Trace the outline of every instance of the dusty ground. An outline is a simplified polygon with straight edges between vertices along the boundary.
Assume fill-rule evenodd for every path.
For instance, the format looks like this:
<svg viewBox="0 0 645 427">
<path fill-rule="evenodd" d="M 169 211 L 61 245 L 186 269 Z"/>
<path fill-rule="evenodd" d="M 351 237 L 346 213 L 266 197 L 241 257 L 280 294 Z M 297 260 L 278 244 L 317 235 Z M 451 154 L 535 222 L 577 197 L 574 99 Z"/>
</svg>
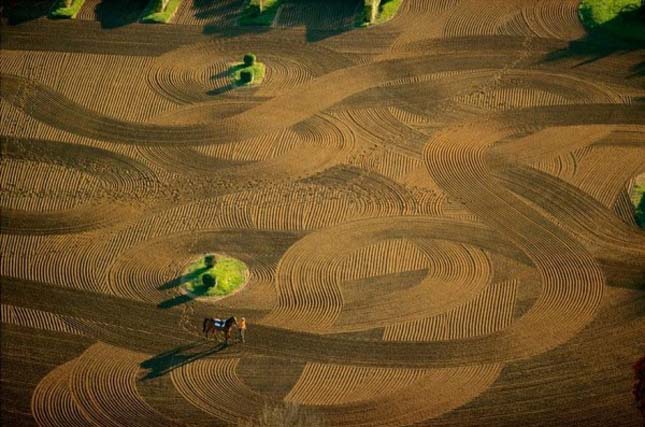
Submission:
<svg viewBox="0 0 645 427">
<path fill-rule="evenodd" d="M 639 426 L 642 422 L 631 400 L 631 366 L 643 353 L 645 260 L 645 233 L 636 229 L 627 191 L 632 178 L 645 170 L 645 124 L 642 50 L 591 43 L 576 18 L 576 0 L 405 0 L 397 18 L 379 27 L 347 32 L 354 10 L 345 4 L 290 6 L 278 15 L 273 31 L 239 30 L 233 23 L 242 1 L 185 1 L 172 25 L 148 26 L 131 23 L 144 2 L 130 2 L 130 9 L 88 0 L 77 22 L 28 21 L 1 28 L 2 244 L 2 420 L 9 425 L 73 426 L 225 425 L 252 418 L 265 406 L 289 401 L 337 426 Z M 187 298 L 176 288 L 178 274 L 198 255 L 208 252 L 226 253 L 249 264 L 251 281 L 243 291 L 213 304 Z M 248 342 L 223 348 L 200 338 L 201 319 L 210 316 L 245 315 L 249 322 Z M 268 66 L 262 87 L 227 91 L 226 66 L 251 50 Z"/>
</svg>

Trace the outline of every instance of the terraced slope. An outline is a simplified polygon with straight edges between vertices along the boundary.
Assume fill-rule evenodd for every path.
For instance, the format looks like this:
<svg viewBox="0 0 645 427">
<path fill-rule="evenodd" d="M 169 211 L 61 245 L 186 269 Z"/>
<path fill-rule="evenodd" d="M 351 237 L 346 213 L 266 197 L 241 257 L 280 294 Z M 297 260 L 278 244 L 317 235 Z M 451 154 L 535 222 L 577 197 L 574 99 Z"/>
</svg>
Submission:
<svg viewBox="0 0 645 427">
<path fill-rule="evenodd" d="M 286 2 L 271 29 L 238 28 L 235 21 L 243 2 L 184 1 L 171 25 L 132 24 L 139 1 L 122 17 L 116 7 L 89 0 L 75 22 L 29 21 L 0 28 L 0 97 L 2 167 L 0 174 L 0 249 L 2 336 L 2 420 L 9 425 L 72 426 L 124 426 L 153 425 L 222 426 L 254 421 L 267 408 L 296 405 L 301 412 L 334 426 L 640 426 L 643 422 L 632 403 L 632 364 L 642 355 L 645 306 L 645 233 L 635 225 L 628 189 L 645 168 L 645 95 L 641 49 L 614 49 L 586 40 L 574 0 L 404 0 L 399 15 L 384 25 L 350 31 L 356 9 L 351 2 Z M 249 282 L 242 291 L 216 301 L 185 293 L 180 276 L 188 264 L 205 253 L 224 254 L 243 261 L 249 267 Z M 251 49 L 268 66 L 263 85 L 232 90 L 225 74 L 228 64 Z M 249 325 L 246 343 L 223 344 L 201 337 L 203 317 L 245 316 Z"/>
</svg>

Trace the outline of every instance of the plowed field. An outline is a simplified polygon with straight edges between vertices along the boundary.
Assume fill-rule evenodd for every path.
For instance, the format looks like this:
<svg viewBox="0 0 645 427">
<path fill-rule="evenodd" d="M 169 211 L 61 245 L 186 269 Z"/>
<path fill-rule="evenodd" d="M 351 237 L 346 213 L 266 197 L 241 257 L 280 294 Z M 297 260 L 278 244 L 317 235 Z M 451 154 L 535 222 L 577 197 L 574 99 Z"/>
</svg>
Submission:
<svg viewBox="0 0 645 427">
<path fill-rule="evenodd" d="M 270 28 L 239 28 L 236 23 L 243 1 L 184 1 L 169 25 L 141 25 L 135 19 L 145 2 L 117 2 L 120 6 L 88 0 L 76 21 L 50 21 L 43 17 L 1 27 L 1 205 L 2 423 L 8 426 L 223 426 L 254 421 L 264 409 L 287 404 L 330 426 L 640 426 L 643 420 L 632 402 L 632 365 L 645 351 L 645 233 L 636 226 L 629 194 L 634 178 L 645 171 L 645 84 L 642 49 L 617 49 L 590 41 L 578 20 L 576 0 L 404 0 L 397 17 L 382 25 L 352 30 L 359 7 L 353 2 L 286 2 Z M 215 301 L 184 292 L 180 276 L 187 266 L 208 252 L 241 259 L 249 268 L 248 284 L 232 295 Z M 247 317 L 247 342 L 224 345 L 201 335 L 203 317 Z M 225 70 L 250 50 L 267 66 L 262 85 L 232 89 Z"/>
</svg>

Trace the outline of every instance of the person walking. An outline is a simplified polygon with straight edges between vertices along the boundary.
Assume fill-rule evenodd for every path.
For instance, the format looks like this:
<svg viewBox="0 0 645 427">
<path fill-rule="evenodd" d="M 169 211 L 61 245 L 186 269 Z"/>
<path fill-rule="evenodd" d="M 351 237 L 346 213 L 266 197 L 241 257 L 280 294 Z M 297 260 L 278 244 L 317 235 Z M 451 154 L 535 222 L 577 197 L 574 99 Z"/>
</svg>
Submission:
<svg viewBox="0 0 645 427">
<path fill-rule="evenodd" d="M 239 338 L 242 343 L 245 343 L 245 332 L 247 327 L 245 317 L 241 317 L 239 324 L 238 323 Z"/>
</svg>

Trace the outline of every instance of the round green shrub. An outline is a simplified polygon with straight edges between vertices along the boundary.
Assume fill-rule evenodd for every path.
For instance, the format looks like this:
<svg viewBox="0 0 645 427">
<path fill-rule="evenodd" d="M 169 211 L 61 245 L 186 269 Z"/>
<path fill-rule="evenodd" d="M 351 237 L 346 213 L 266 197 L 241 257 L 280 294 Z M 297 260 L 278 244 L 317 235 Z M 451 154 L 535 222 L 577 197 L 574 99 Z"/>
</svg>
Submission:
<svg viewBox="0 0 645 427">
<path fill-rule="evenodd" d="M 213 255 L 206 255 L 205 258 L 205 264 L 206 268 L 210 268 L 214 266 L 215 262 L 215 256 Z"/>
<path fill-rule="evenodd" d="M 248 67 L 254 65 L 256 62 L 256 55 L 252 53 L 248 53 L 244 55 L 243 60 L 245 66 Z"/>
<path fill-rule="evenodd" d="M 250 70 L 242 70 L 240 73 L 240 81 L 242 84 L 251 83 L 253 80 L 254 76 L 252 71 Z"/>
<path fill-rule="evenodd" d="M 202 277 L 202 281 L 203 285 L 209 288 L 215 286 L 216 282 L 215 278 L 210 274 L 204 274 Z"/>
</svg>

